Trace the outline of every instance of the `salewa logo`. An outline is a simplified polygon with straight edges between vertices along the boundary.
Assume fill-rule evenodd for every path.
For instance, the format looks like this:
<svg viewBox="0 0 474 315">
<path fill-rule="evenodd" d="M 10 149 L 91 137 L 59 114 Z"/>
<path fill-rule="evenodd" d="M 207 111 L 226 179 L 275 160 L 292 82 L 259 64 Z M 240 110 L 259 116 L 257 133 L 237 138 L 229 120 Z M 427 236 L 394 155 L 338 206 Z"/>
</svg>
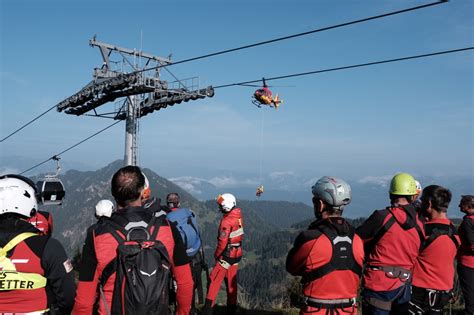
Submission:
<svg viewBox="0 0 474 315">
<path fill-rule="evenodd" d="M 154 275 L 155 275 L 157 270 L 155 269 L 152 273 L 148 273 L 141 270 L 138 271 L 143 275 L 150 277 Z"/>
</svg>

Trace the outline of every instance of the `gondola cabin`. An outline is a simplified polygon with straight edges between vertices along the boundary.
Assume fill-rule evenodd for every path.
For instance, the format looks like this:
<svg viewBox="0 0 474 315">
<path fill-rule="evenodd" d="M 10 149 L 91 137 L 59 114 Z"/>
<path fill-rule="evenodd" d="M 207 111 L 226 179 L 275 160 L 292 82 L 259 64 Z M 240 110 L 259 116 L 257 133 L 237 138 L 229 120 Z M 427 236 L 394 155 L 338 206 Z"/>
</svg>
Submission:
<svg viewBox="0 0 474 315">
<path fill-rule="evenodd" d="M 45 179 L 37 182 L 37 187 L 39 191 L 40 199 L 43 205 L 61 205 L 62 201 L 65 196 L 65 192 L 64 187 L 61 181 L 57 178 L 45 178 Z"/>
</svg>

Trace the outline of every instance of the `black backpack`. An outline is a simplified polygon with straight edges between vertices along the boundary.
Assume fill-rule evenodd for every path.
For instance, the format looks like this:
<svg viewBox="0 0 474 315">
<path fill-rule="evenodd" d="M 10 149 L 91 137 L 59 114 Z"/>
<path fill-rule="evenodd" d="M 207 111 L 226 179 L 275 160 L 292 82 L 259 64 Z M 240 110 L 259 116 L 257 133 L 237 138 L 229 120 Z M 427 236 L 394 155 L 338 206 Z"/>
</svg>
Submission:
<svg viewBox="0 0 474 315">
<path fill-rule="evenodd" d="M 111 220 L 107 222 L 109 231 L 119 243 L 117 250 L 117 257 L 105 267 L 100 279 L 101 289 L 112 274 L 116 272 L 111 309 L 106 312 L 113 314 L 168 314 L 168 292 L 170 277 L 170 260 L 167 250 L 162 242 L 155 239 L 160 226 L 157 222 L 158 218 L 154 216 L 148 225 L 143 221 L 137 222 L 130 222 L 124 227 Z M 118 235 L 117 230 L 121 232 L 125 237 Z"/>
</svg>

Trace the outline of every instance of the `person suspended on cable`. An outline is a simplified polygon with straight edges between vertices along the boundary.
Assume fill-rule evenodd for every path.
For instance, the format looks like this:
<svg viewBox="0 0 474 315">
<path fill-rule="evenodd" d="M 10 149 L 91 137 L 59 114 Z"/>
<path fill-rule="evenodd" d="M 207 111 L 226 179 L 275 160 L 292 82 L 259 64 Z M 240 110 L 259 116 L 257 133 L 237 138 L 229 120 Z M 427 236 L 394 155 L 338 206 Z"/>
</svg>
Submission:
<svg viewBox="0 0 474 315">
<path fill-rule="evenodd" d="M 262 185 L 258 186 L 256 192 L 256 196 L 259 197 L 264 193 L 264 187 L 265 186 Z"/>
</svg>

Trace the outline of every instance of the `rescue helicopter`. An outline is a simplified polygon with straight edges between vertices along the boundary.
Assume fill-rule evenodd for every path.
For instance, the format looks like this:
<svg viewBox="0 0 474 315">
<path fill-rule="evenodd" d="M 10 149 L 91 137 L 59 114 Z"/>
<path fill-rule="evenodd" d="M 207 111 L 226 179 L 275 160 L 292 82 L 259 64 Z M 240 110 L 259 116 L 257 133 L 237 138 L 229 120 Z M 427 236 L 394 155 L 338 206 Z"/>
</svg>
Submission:
<svg viewBox="0 0 474 315">
<path fill-rule="evenodd" d="M 260 108 L 263 106 L 268 106 L 277 109 L 283 101 L 279 98 L 278 93 L 273 99 L 273 94 L 272 92 L 267 85 L 265 81 L 265 78 L 262 78 L 263 83 L 263 87 L 255 91 L 252 97 L 252 103 L 256 106 Z"/>
</svg>

